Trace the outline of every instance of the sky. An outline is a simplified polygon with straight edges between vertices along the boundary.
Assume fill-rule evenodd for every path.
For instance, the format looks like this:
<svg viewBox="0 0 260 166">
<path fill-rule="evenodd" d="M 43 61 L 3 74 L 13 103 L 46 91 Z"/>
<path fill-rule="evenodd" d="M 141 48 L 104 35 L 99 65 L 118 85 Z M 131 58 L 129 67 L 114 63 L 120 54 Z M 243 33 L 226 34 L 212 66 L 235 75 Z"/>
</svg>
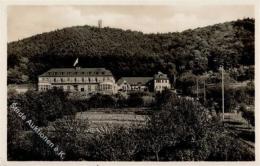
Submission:
<svg viewBox="0 0 260 166">
<path fill-rule="evenodd" d="M 145 33 L 153 33 L 180 32 L 187 29 L 192 29 L 229 21 L 231 21 L 248 17 L 254 18 L 254 6 L 250 5 L 235 5 L 193 6 L 174 6 L 142 5 L 96 5 L 88 6 L 8 6 L 8 13 L 7 26 L 8 30 L 8 42 L 14 41 L 35 35 L 41 33 L 72 26 L 85 25 L 97 26 L 99 19 L 102 19 L 102 23 L 104 27 L 119 28 L 126 30 L 128 29 L 132 30 L 141 31 Z"/>
</svg>

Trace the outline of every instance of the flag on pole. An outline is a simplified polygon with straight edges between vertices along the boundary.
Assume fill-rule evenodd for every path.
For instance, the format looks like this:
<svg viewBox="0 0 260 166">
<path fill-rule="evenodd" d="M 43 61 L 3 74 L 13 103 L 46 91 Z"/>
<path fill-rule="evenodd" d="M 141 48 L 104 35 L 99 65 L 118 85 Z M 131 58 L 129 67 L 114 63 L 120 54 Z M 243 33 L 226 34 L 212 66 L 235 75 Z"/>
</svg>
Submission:
<svg viewBox="0 0 260 166">
<path fill-rule="evenodd" d="M 78 63 L 78 58 L 77 58 L 73 65 L 75 67 Z"/>
</svg>

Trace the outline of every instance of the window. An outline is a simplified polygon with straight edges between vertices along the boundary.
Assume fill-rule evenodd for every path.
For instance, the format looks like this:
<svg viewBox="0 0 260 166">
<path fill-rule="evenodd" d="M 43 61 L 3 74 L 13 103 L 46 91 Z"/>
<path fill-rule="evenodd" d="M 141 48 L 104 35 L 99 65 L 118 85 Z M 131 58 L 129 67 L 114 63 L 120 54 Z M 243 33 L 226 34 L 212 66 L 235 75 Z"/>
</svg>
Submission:
<svg viewBox="0 0 260 166">
<path fill-rule="evenodd" d="M 84 88 L 81 88 L 82 93 L 84 90 Z"/>
<path fill-rule="evenodd" d="M 74 88 L 77 92 L 78 90 L 78 86 L 76 85 L 74 85 Z"/>
<path fill-rule="evenodd" d="M 74 78 L 74 82 L 77 82 L 77 78 Z"/>
<path fill-rule="evenodd" d="M 69 92 L 70 90 L 70 86 L 68 84 L 67 89 Z"/>
<path fill-rule="evenodd" d="M 54 78 L 53 81 L 56 82 L 56 78 Z"/>
<path fill-rule="evenodd" d="M 82 82 L 84 82 L 84 77 L 82 77 Z"/>
</svg>

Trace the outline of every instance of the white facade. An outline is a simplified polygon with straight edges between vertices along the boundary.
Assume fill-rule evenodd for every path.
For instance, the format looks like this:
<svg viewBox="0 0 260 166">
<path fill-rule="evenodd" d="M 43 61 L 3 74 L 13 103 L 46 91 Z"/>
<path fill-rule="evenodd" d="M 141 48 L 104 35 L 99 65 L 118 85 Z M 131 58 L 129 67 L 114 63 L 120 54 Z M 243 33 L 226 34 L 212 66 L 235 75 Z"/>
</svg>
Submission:
<svg viewBox="0 0 260 166">
<path fill-rule="evenodd" d="M 122 92 L 132 92 L 136 91 L 141 92 L 149 91 L 149 90 L 152 85 L 152 83 L 153 77 L 121 77 L 117 82 L 118 86 L 118 90 Z"/>
<path fill-rule="evenodd" d="M 131 85 L 125 81 L 124 82 L 118 85 L 118 89 L 124 92 L 128 92 L 131 91 Z"/>
<path fill-rule="evenodd" d="M 155 75 L 154 78 L 154 91 L 157 92 L 161 92 L 166 89 L 170 89 L 171 87 L 170 81 L 169 80 L 166 74 L 164 74 L 160 72 L 157 72 L 159 73 Z"/>
<path fill-rule="evenodd" d="M 91 73 L 87 68 L 81 70 L 77 70 L 73 68 L 69 68 L 70 70 L 66 69 L 62 70 L 57 70 L 53 69 L 49 71 L 38 77 L 38 90 L 41 91 L 45 91 L 47 90 L 55 87 L 63 89 L 64 91 L 73 92 L 97 93 L 109 94 L 113 94 L 117 93 L 117 85 L 115 84 L 115 80 L 112 74 L 107 75 L 105 72 L 109 72 L 110 74 L 110 71 L 102 71 L 106 69 L 104 69 L 101 71 L 97 69 L 96 68 L 96 72 L 95 69 L 91 69 Z M 103 75 L 102 77 L 102 73 L 104 73 Z"/>
<path fill-rule="evenodd" d="M 161 92 L 166 89 L 170 89 L 171 87 L 169 80 L 165 80 L 161 79 L 163 80 L 157 79 L 159 80 L 154 80 L 154 88 L 155 92 Z"/>
</svg>

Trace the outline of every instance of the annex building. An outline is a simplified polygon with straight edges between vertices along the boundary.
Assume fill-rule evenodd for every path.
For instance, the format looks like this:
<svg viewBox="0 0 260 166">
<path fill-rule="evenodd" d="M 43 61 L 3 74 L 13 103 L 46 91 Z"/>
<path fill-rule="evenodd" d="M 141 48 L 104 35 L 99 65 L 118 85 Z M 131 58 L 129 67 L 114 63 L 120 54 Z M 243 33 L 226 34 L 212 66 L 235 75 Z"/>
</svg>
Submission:
<svg viewBox="0 0 260 166">
<path fill-rule="evenodd" d="M 166 74 L 161 73 L 163 72 L 158 72 L 158 73 L 153 76 L 155 77 L 123 77 L 118 80 L 117 83 L 119 91 L 125 92 L 129 92 L 138 91 L 144 92 L 148 91 L 161 92 L 165 89 L 170 89 L 171 87 L 171 85 L 169 79 Z"/>
</svg>

